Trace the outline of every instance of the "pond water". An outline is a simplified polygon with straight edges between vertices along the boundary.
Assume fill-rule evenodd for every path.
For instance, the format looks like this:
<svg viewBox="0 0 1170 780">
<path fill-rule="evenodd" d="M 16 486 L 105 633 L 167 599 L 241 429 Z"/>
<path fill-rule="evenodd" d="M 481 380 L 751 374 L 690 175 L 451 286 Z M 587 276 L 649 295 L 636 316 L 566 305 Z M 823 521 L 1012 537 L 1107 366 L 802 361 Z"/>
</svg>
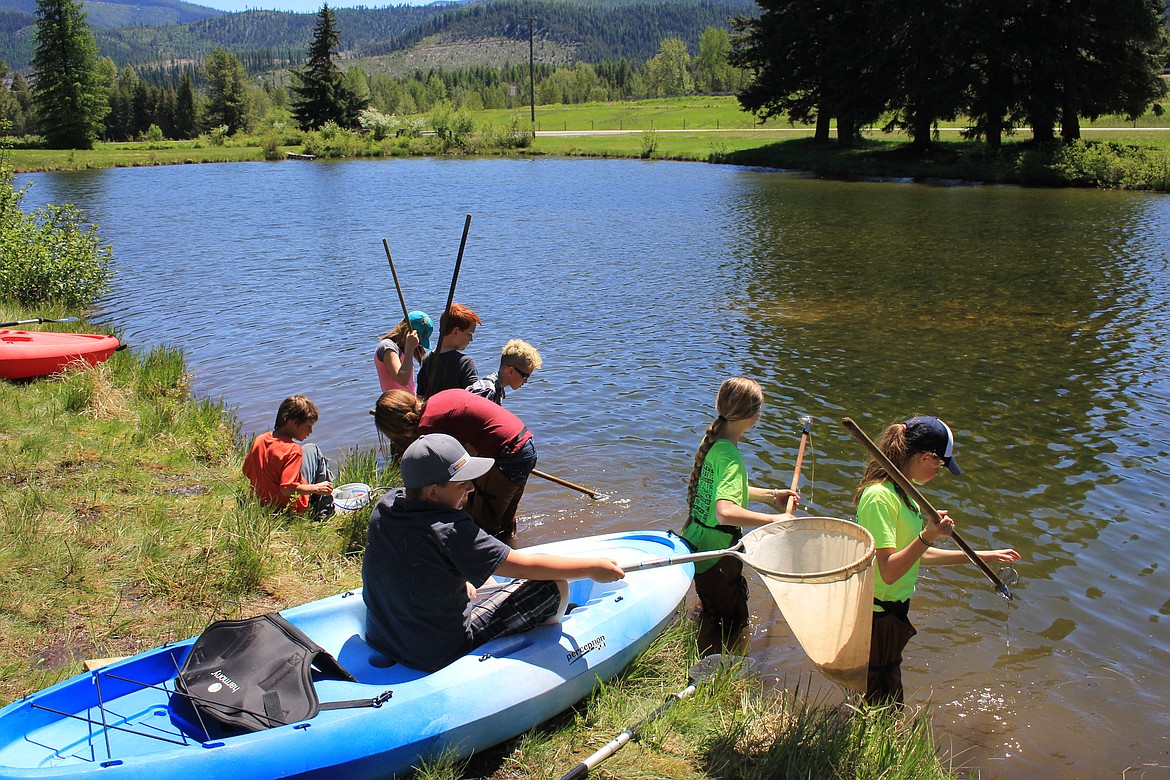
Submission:
<svg viewBox="0 0 1170 780">
<path fill-rule="evenodd" d="M 1012 546 L 1023 554 L 1014 604 L 1002 601 L 971 565 L 924 572 L 913 607 L 919 634 L 909 645 L 905 673 L 909 698 L 931 705 L 938 740 L 957 762 L 990 777 L 1170 777 L 1170 567 L 1166 562 L 1170 420 L 1167 330 L 1170 307 L 1170 198 L 1140 194 L 821 180 L 784 172 L 668 162 L 414 159 L 388 161 L 282 162 L 35 174 L 25 203 L 76 202 L 114 246 L 119 274 L 97 317 L 117 324 L 133 348 L 172 344 L 188 353 L 196 391 L 235 406 L 247 433 L 267 429 L 282 397 L 304 391 L 322 408 L 314 438 L 332 455 L 379 444 L 368 412 L 379 392 L 371 357 L 376 337 L 397 322 L 400 310 L 381 242 L 388 238 L 409 305 L 437 316 L 445 302 L 466 213 L 474 215 L 456 294 L 485 320 L 469 350 L 486 374 L 508 338 L 523 337 L 541 349 L 546 366 L 506 402 L 535 431 L 542 470 L 608 494 L 601 502 L 534 480 L 523 504 L 519 545 L 632 527 L 678 528 L 693 450 L 710 420 L 718 382 L 740 372 L 761 381 L 768 399 L 763 419 L 742 443 L 755 484 L 780 487 L 791 481 L 803 414 L 815 419 L 802 490 L 810 512 L 847 518 L 865 454 L 837 422 L 850 415 L 875 438 L 883 425 L 919 413 L 938 414 L 954 427 L 963 476 L 942 475 L 924 490 L 936 507 L 949 509 L 974 548 Z M 754 653 L 791 684 L 811 682 L 829 698 L 758 580 L 753 583 Z"/>
</svg>

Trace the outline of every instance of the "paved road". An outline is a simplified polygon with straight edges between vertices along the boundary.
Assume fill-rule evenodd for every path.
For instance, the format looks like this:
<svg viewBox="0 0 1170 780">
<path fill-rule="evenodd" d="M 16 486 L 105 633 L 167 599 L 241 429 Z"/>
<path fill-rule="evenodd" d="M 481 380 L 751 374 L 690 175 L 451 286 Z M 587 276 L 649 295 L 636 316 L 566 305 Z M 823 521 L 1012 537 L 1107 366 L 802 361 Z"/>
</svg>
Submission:
<svg viewBox="0 0 1170 780">
<path fill-rule="evenodd" d="M 749 132 L 756 133 L 772 133 L 781 134 L 790 133 L 811 134 L 812 128 L 728 128 L 660 129 L 654 128 L 657 133 L 735 133 Z M 644 133 L 646 129 L 590 130 L 538 130 L 536 135 L 545 136 L 600 136 Z M 1170 127 L 1082 127 L 1081 132 L 1170 132 Z M 940 127 L 939 132 L 960 132 L 966 129 L 961 127 Z M 1016 132 L 1030 132 L 1030 128 L 1021 127 L 1015 128 Z M 881 133 L 877 128 L 869 128 L 864 132 Z"/>
</svg>

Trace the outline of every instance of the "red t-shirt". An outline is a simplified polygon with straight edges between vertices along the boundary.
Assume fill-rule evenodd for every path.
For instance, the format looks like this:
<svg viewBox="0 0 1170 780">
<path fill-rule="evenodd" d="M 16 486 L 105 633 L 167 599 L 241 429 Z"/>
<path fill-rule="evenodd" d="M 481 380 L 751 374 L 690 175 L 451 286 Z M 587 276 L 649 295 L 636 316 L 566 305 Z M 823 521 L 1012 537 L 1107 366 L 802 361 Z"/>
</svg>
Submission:
<svg viewBox="0 0 1170 780">
<path fill-rule="evenodd" d="M 508 456 L 512 451 L 501 453 L 501 449 L 508 443 L 519 446 L 532 437 L 531 432 L 525 432 L 525 425 L 517 416 L 498 404 L 464 389 L 449 389 L 428 397 L 419 425 L 419 434 L 443 433 L 453 436 L 473 455 L 484 457 Z"/>
<path fill-rule="evenodd" d="M 287 507 L 299 514 L 308 509 L 310 498 L 307 494 L 288 497 L 281 493 L 281 488 L 291 488 L 302 482 L 300 473 L 303 455 L 301 446 L 290 438 L 276 436 L 270 431 L 256 437 L 244 461 L 243 471 L 251 483 L 256 496 L 263 503 L 279 507 Z"/>
</svg>

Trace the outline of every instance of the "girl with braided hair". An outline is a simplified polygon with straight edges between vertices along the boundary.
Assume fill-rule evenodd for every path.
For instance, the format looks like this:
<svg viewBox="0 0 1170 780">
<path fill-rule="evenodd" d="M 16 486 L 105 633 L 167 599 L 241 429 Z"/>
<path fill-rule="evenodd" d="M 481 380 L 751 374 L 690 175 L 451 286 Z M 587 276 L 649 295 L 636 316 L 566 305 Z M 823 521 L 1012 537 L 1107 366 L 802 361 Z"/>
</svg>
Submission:
<svg viewBox="0 0 1170 780">
<path fill-rule="evenodd" d="M 734 377 L 721 383 L 716 400 L 717 418 L 708 428 L 696 455 L 688 486 L 689 515 L 681 535 L 698 552 L 721 550 L 734 545 L 742 535 L 740 525 L 758 526 L 793 516 L 753 511 L 747 508 L 749 501 L 770 502 L 778 508 L 784 508 L 790 498 L 799 498 L 795 492 L 787 488 L 769 489 L 750 486 L 746 469 L 738 445 L 741 438 L 759 419 L 764 399 L 759 383 L 744 377 Z M 727 650 L 746 652 L 748 619 L 747 584 L 742 572 L 743 564 L 738 558 L 727 556 L 718 559 L 696 563 L 695 588 L 702 607 L 699 617 L 698 644 L 703 656 Z"/>
</svg>

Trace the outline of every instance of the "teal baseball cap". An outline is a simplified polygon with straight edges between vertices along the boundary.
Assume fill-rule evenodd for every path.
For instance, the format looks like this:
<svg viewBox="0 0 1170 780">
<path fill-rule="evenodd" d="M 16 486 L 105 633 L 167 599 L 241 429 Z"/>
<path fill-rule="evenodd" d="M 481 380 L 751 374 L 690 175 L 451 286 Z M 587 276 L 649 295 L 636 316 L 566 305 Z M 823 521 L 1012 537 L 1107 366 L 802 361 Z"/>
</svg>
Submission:
<svg viewBox="0 0 1170 780">
<path fill-rule="evenodd" d="M 430 339 L 433 332 L 433 324 L 431 318 L 423 311 L 417 310 L 409 313 L 409 321 L 412 328 L 417 332 L 421 346 L 428 351 L 431 349 L 430 343 Z"/>
</svg>

